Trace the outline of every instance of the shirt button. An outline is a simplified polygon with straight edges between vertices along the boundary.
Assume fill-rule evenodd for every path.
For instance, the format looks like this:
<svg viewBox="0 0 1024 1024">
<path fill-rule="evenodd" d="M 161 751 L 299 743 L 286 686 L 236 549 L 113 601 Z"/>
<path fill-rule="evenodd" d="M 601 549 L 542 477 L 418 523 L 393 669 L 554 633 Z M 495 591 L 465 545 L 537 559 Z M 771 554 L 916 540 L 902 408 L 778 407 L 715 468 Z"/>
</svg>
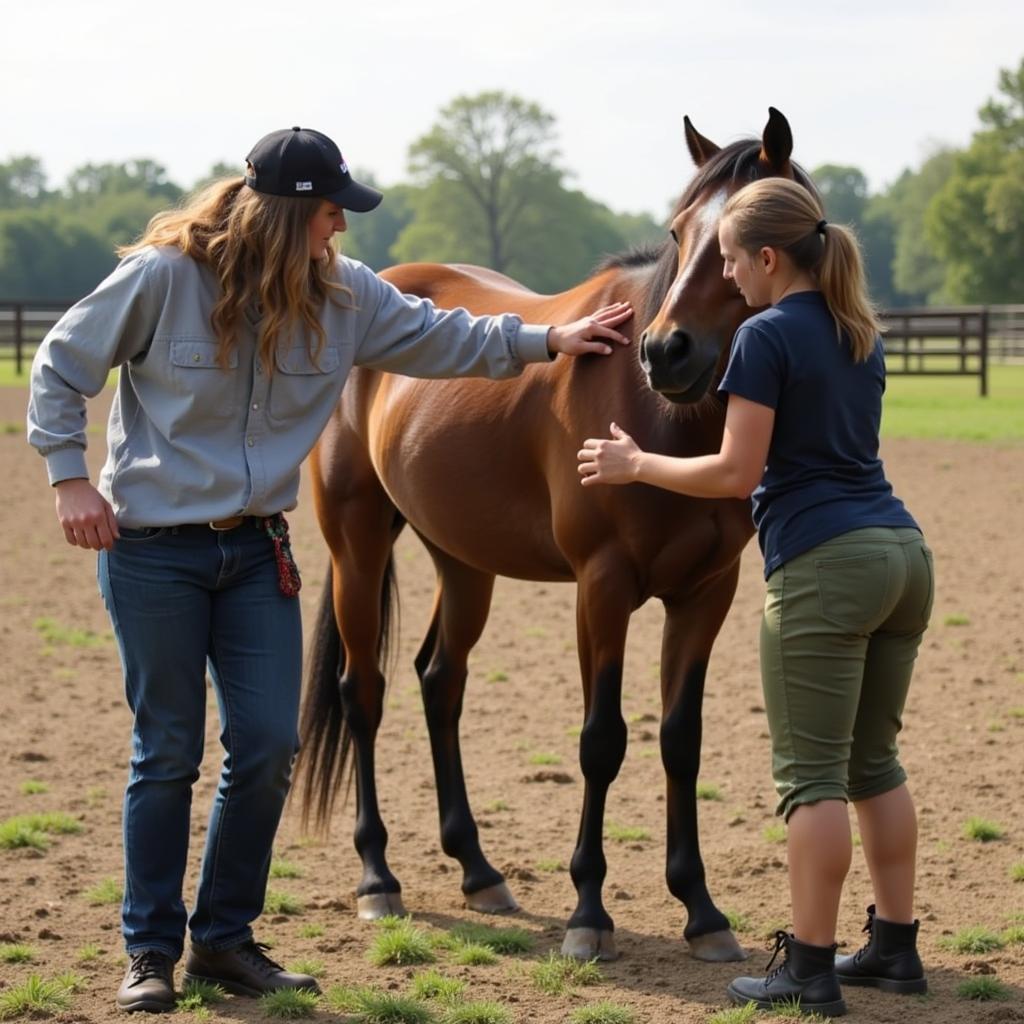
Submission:
<svg viewBox="0 0 1024 1024">
<path fill-rule="evenodd" d="M 253 447 L 255 445 L 255 441 L 253 437 L 249 436 L 248 438 L 247 436 L 247 444 L 249 447 Z"/>
<path fill-rule="evenodd" d="M 201 354 L 197 353 L 193 355 L 193 361 L 197 363 L 201 362 Z"/>
<path fill-rule="evenodd" d="M 252 409 L 257 412 L 259 408 L 259 403 L 255 401 L 252 405 Z"/>
<path fill-rule="evenodd" d="M 258 373 L 262 373 L 262 363 L 257 361 L 256 366 L 256 372 Z"/>
</svg>

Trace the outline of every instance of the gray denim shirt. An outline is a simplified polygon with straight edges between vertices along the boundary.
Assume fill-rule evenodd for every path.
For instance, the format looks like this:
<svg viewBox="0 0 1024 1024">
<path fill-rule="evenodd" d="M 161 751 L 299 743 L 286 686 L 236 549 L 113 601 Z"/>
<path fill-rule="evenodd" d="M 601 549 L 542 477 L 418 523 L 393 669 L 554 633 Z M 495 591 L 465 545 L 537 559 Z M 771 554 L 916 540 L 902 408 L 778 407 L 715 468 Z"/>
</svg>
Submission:
<svg viewBox="0 0 1024 1024">
<path fill-rule="evenodd" d="M 402 294 L 360 263 L 339 256 L 336 278 L 354 293 L 346 308 L 327 301 L 319 318 L 328 339 L 314 362 L 304 330 L 279 344 L 273 374 L 257 358 L 261 325 L 255 316 L 244 323 L 226 371 L 217 364 L 218 343 L 209 321 L 221 290 L 212 271 L 174 248 L 149 248 L 127 257 L 95 291 L 68 310 L 40 345 L 33 362 L 28 417 L 28 439 L 46 459 L 51 484 L 70 478 L 87 478 L 85 397 L 98 394 L 114 366 L 121 368 L 107 429 L 108 456 L 98 485 L 122 526 L 137 527 L 200 523 L 238 515 L 269 515 L 295 507 L 301 466 L 335 408 L 351 366 L 364 365 L 416 377 L 482 376 L 500 378 L 518 375 L 526 362 L 547 362 L 547 327 L 523 324 L 516 315 L 474 318 L 463 309 L 439 310 L 428 300 Z"/>
</svg>

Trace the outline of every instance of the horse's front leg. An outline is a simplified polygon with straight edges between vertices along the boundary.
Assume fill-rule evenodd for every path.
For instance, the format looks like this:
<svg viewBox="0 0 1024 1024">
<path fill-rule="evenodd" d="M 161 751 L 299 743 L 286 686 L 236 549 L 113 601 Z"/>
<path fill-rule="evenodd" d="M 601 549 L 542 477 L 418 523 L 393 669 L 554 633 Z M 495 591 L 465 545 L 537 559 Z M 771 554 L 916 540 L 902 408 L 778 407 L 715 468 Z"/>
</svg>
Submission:
<svg viewBox="0 0 1024 1024">
<path fill-rule="evenodd" d="M 660 740 L 667 785 L 667 851 L 666 874 L 669 891 L 687 906 L 688 919 L 684 934 L 694 958 L 711 961 L 743 960 L 746 956 L 732 933 L 725 915 L 715 906 L 708 891 L 698 837 L 696 787 L 700 763 L 702 728 L 702 703 L 706 670 L 712 646 L 732 600 L 738 575 L 738 566 L 711 580 L 681 601 L 665 600 L 666 615 L 661 663 L 663 712 Z"/>
<path fill-rule="evenodd" d="M 584 800 L 577 843 L 571 862 L 571 875 L 578 894 L 578 903 L 568 923 L 562 953 L 583 960 L 615 960 L 614 923 L 603 904 L 602 891 L 607 866 L 603 850 L 603 828 L 607 793 L 623 762 L 627 741 L 627 728 L 621 712 L 621 695 L 624 649 L 629 617 L 635 605 L 634 584 L 629 573 L 593 566 L 579 578 L 577 614 L 578 642 L 584 697 L 584 723 L 580 737 L 580 764 L 585 780 Z"/>
<path fill-rule="evenodd" d="M 469 803 L 461 757 L 459 730 L 467 673 L 467 657 L 483 631 L 488 615 L 495 578 L 458 562 L 430 546 L 438 573 L 438 587 L 430 628 L 415 661 L 427 719 L 437 790 L 442 847 L 445 853 L 459 860 L 463 873 L 462 889 L 468 908 L 485 913 L 511 912 L 520 909 L 501 873 L 488 862 L 480 846 L 478 830 Z"/>
</svg>

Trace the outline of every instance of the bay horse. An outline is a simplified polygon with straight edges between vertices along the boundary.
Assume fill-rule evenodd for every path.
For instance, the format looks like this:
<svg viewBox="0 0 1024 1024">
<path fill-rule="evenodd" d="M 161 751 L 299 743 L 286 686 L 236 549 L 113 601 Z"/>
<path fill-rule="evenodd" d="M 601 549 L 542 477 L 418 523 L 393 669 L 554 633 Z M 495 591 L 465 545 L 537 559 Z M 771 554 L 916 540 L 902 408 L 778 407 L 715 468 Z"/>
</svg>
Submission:
<svg viewBox="0 0 1024 1024">
<path fill-rule="evenodd" d="M 533 581 L 577 581 L 577 639 L 585 711 L 578 752 L 585 783 L 581 820 L 570 872 L 579 900 L 568 924 L 562 952 L 583 959 L 615 957 L 614 924 L 601 899 L 606 866 L 601 837 L 607 792 L 623 761 L 628 735 L 621 708 L 624 649 L 630 614 L 652 596 L 664 602 L 660 745 L 667 781 L 667 887 L 687 908 L 686 941 L 697 959 L 736 960 L 745 955 L 709 894 L 698 842 L 696 784 L 700 760 L 702 699 L 710 650 L 735 593 L 741 552 L 753 532 L 749 500 L 693 499 L 644 485 L 582 489 L 575 455 L 584 437 L 605 435 L 610 420 L 623 425 L 644 449 L 682 457 L 719 450 L 725 406 L 715 393 L 736 327 L 751 313 L 733 284 L 724 280 L 717 238 L 718 217 L 727 197 L 750 180 L 775 174 L 814 186 L 791 158 L 792 134 L 785 117 L 773 108 L 762 136 L 719 148 L 684 119 L 686 144 L 698 170 L 671 215 L 671 237 L 653 249 L 610 259 L 582 284 L 558 295 L 538 295 L 499 273 L 477 267 L 416 264 L 393 267 L 381 274 L 404 292 L 428 297 L 440 307 L 464 306 L 476 315 L 516 311 L 529 323 L 566 323 L 612 301 L 630 301 L 636 315 L 618 329 L 634 335 L 634 344 L 605 355 L 529 365 L 514 381 L 417 380 L 364 368 L 353 370 L 335 414 L 311 457 L 315 507 L 331 561 L 311 648 L 297 769 L 305 816 L 326 823 L 352 753 L 356 782 L 355 844 L 364 870 L 356 892 L 360 917 L 405 914 L 399 883 L 385 861 L 387 832 L 379 812 L 374 774 L 375 738 L 381 720 L 395 539 L 408 522 L 434 559 L 437 583 L 430 625 L 415 660 L 429 730 L 444 852 L 461 863 L 467 906 L 487 913 L 518 909 L 504 879 L 482 852 L 464 781 L 458 733 L 470 651 L 484 630 L 496 574 Z"/>
</svg>

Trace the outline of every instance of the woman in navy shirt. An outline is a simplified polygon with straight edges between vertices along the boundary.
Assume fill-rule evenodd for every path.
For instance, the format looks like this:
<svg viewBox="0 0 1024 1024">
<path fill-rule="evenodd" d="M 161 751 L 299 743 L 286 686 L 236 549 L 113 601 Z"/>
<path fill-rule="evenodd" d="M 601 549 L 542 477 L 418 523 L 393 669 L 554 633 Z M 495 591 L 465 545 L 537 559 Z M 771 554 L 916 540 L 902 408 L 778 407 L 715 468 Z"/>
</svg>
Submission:
<svg viewBox="0 0 1024 1024">
<path fill-rule="evenodd" d="M 729 397 L 722 447 L 716 455 L 676 458 L 644 452 L 614 423 L 611 439 L 588 439 L 579 454 L 582 484 L 643 482 L 697 497 L 750 496 L 765 563 L 767 595 L 761 630 L 761 666 L 780 815 L 786 819 L 793 932 L 777 934 L 776 952 L 784 952 L 783 964 L 763 978 L 735 978 L 727 991 L 733 1002 L 765 1007 L 799 998 L 802 1009 L 834 1016 L 846 1012 L 839 983 L 906 993 L 926 992 L 913 909 L 917 832 L 915 810 L 897 754 L 896 738 L 918 648 L 934 599 L 932 559 L 919 528 L 887 482 L 877 451 L 885 368 L 878 322 L 868 299 L 858 242 L 845 227 L 826 223 L 818 198 L 793 181 L 774 178 L 753 183 L 734 195 L 725 207 L 718 234 L 725 277 L 734 281 L 750 307 L 767 307 L 739 327 L 720 389 Z M 835 959 L 837 909 L 853 851 L 846 801 L 853 801 L 876 899 L 868 911 L 869 943 L 854 955 Z"/>
</svg>

